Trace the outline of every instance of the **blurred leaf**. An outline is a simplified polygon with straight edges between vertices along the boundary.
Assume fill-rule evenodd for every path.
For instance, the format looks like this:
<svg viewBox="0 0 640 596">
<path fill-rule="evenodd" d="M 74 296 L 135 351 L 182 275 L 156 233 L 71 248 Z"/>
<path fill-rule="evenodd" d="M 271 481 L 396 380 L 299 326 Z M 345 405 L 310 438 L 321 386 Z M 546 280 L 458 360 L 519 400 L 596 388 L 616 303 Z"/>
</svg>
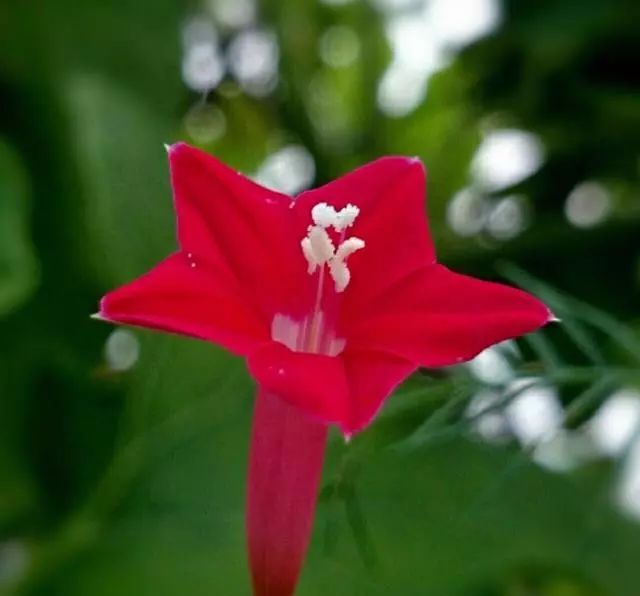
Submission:
<svg viewBox="0 0 640 596">
<path fill-rule="evenodd" d="M 23 371 L 13 370 L 10 376 L 8 369 L 0 367 L 0 541 L 15 527 L 29 519 L 33 522 L 37 513 L 40 497 L 36 480 L 24 447 L 25 405 L 23 397 L 26 388 L 30 384 Z"/>
<path fill-rule="evenodd" d="M 439 232 L 444 226 L 446 204 L 454 194 L 468 183 L 470 160 L 481 138 L 474 123 L 478 115 L 473 106 L 468 103 L 465 90 L 469 83 L 466 73 L 455 65 L 437 74 L 430 79 L 425 101 L 414 113 L 396 122 L 392 121 L 386 123 L 383 129 L 387 136 L 387 152 L 417 156 L 423 160 L 427 169 L 429 214 L 432 225 Z"/>
<path fill-rule="evenodd" d="M 17 155 L 10 146 L 0 139 L 0 319 L 25 302 L 34 291 L 38 280 L 38 268 L 34 251 L 29 235 L 29 215 L 30 209 L 25 171 Z"/>
<path fill-rule="evenodd" d="M 74 115 L 72 135 L 75 155 L 84 189 L 88 247 L 86 256 L 105 284 L 119 283 L 140 274 L 175 248 L 171 194 L 168 182 L 168 169 L 162 136 L 164 128 L 161 121 L 140 99 L 120 88 L 111 80 L 92 74 L 73 77 L 67 84 L 67 98 L 69 109 Z"/>
<path fill-rule="evenodd" d="M 479 594 L 486 583 L 505 581 L 535 563 L 580 582 L 583 578 L 609 596 L 635 596 L 636 558 L 640 542 L 640 529 L 619 517 L 599 497 L 609 475 L 562 477 L 543 472 L 524 460 L 514 467 L 511 452 L 458 441 L 400 456 L 396 454 L 379 455 L 369 462 L 357 479 L 358 505 L 347 503 L 339 537 L 328 556 L 322 547 L 325 507 L 320 506 L 314 540 L 299 592 L 300 596 L 368 594 L 439 595 Z M 248 589 L 242 541 L 243 482 L 236 465 L 225 458 L 219 446 L 231 447 L 242 433 L 226 423 L 177 446 L 156 461 L 143 476 L 126 508 L 103 530 L 94 546 L 64 566 L 39 589 L 35 588 L 28 594 L 54 596 L 166 595 L 246 594 Z M 361 558 L 363 544 L 367 553 L 375 549 L 376 557 L 370 572 Z M 349 518 L 357 525 L 358 546 L 346 525 Z M 596 514 L 601 522 L 594 526 L 590 521 Z"/>
<path fill-rule="evenodd" d="M 546 302 L 555 313 L 561 317 L 567 316 L 578 319 L 605 333 L 610 340 L 627 350 L 634 359 L 640 358 L 640 338 L 631 327 L 617 320 L 606 312 L 562 292 L 528 273 L 514 264 L 502 263 L 499 267 L 500 271 L 509 279 L 530 290 Z M 583 341 L 583 336 L 570 332 L 572 338 L 577 341 Z M 589 347 L 586 349 L 592 352 L 593 348 Z"/>
<path fill-rule="evenodd" d="M 598 500 L 599 491 L 608 481 L 607 476 L 562 478 L 543 472 L 524 460 L 513 469 L 510 452 L 457 441 L 421 450 L 408 457 L 391 454 L 378 457 L 367 465 L 356 482 L 364 519 L 378 553 L 379 563 L 373 577 L 368 578 L 354 548 L 345 541 L 330 562 L 313 557 L 300 594 L 322 594 L 324 589 L 339 594 L 436 594 L 440 595 L 479 594 L 479 587 L 490 577 L 508 576 L 515 570 L 536 561 L 557 569 L 573 570 L 571 575 L 579 578 L 583 573 L 606 594 L 623 596 L 635 594 L 635 585 L 628 579 L 635 576 L 635 551 L 640 545 L 640 527 L 631 527 Z M 596 528 L 588 522 L 595 514 L 603 521 Z M 511 469 L 508 475 L 501 474 L 507 468 Z"/>
<path fill-rule="evenodd" d="M 547 372 L 552 372 L 562 365 L 561 359 L 553 345 L 545 336 L 544 332 L 538 332 L 525 336 L 523 339 L 526 343 L 530 345 L 536 356 L 541 362 Z"/>
</svg>

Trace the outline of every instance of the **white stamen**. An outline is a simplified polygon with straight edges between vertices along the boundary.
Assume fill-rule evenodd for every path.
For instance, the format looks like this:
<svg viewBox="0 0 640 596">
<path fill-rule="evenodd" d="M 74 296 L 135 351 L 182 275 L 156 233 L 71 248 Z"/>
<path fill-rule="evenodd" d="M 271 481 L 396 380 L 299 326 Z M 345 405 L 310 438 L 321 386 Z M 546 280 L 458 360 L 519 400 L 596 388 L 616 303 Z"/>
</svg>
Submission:
<svg viewBox="0 0 640 596">
<path fill-rule="evenodd" d="M 337 213 L 333 225 L 336 231 L 341 232 L 352 225 L 359 214 L 359 209 L 356 205 L 348 204 Z"/>
<path fill-rule="evenodd" d="M 329 268 L 331 276 L 335 283 L 335 288 L 337 293 L 343 292 L 349 283 L 350 279 L 350 272 L 343 260 L 333 259 L 329 263 Z"/>
<path fill-rule="evenodd" d="M 352 225 L 359 214 L 359 207 L 349 203 L 338 212 L 329 204 L 322 202 L 312 207 L 311 214 L 314 225 L 310 225 L 307 229 L 307 236 L 301 240 L 301 247 L 308 264 L 308 274 L 314 274 L 317 268 L 321 267 L 319 285 L 321 289 L 325 263 L 329 267 L 329 272 L 335 284 L 336 292 L 343 292 L 346 288 L 350 281 L 351 275 L 346 263 L 347 258 L 357 251 L 365 247 L 365 243 L 362 239 L 355 237 L 344 239 L 346 229 Z M 328 227 L 333 227 L 335 231 L 339 233 L 342 241 L 337 250 L 327 230 Z"/>
<path fill-rule="evenodd" d="M 311 244 L 310 240 L 307 236 L 301 240 L 301 245 L 304 256 L 308 263 L 308 273 L 313 274 L 316 269 L 318 264 L 315 258 Z"/>
<path fill-rule="evenodd" d="M 324 202 L 316 204 L 312 209 L 311 214 L 314 224 L 323 228 L 327 228 L 335 224 L 337 216 L 335 209 Z"/>
<path fill-rule="evenodd" d="M 343 241 L 340 245 L 337 250 L 335 255 L 335 259 L 344 261 L 348 257 L 357 251 L 365 247 L 365 243 L 362 239 L 355 237 L 351 237 Z"/>
<path fill-rule="evenodd" d="M 308 233 L 309 242 L 314 261 L 317 265 L 321 265 L 333 258 L 335 251 L 333 243 L 325 229 L 319 226 L 312 226 Z"/>
</svg>

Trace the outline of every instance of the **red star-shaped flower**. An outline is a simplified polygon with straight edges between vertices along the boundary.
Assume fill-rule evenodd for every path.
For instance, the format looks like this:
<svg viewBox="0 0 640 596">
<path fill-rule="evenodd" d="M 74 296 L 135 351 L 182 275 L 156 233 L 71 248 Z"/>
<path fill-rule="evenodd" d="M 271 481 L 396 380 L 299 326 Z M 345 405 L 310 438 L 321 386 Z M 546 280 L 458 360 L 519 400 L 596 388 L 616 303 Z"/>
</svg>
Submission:
<svg viewBox="0 0 640 596">
<path fill-rule="evenodd" d="M 394 388 L 418 367 L 443 367 L 468 360 L 490 345 L 536 330 L 553 318 L 546 305 L 521 290 L 457 274 L 437 263 L 425 216 L 425 172 L 418 159 L 399 157 L 383 157 L 333 182 L 294 198 L 263 188 L 208 155 L 183 143 L 168 148 L 177 219 L 179 249 L 144 276 L 104 296 L 98 315 L 105 320 L 168 331 L 212 341 L 245 358 L 260 389 L 255 418 L 249 477 L 248 536 L 255 595 L 285 596 L 293 593 L 310 531 L 326 436 L 326 424 L 336 424 L 348 436 L 368 425 Z"/>
<path fill-rule="evenodd" d="M 348 435 L 366 426 L 395 387 L 417 367 L 441 367 L 467 361 L 492 344 L 536 330 L 553 318 L 547 306 L 523 291 L 457 274 L 437 263 L 425 216 L 425 174 L 421 162 L 413 158 L 383 157 L 333 182 L 293 198 L 259 186 L 208 155 L 183 143 L 169 148 L 180 249 L 148 273 L 102 298 L 99 316 L 110 321 L 164 330 L 211 341 L 247 358 L 249 369 L 259 385 L 323 422 L 338 424 Z M 316 267 L 311 266 L 303 250 L 309 236 L 319 254 L 309 256 Z M 345 288 L 339 287 L 340 275 L 349 276 Z"/>
</svg>

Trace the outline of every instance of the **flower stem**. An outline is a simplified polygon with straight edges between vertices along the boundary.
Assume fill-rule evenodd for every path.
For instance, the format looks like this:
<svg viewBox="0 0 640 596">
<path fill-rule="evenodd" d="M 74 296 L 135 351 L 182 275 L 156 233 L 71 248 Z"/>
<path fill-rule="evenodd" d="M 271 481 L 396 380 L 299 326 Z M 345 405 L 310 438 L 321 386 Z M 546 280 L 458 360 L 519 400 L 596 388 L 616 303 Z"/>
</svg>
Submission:
<svg viewBox="0 0 640 596">
<path fill-rule="evenodd" d="M 327 436 L 327 427 L 311 419 L 299 410 L 273 395 L 259 390 L 255 407 L 248 477 L 247 532 L 249 559 L 255 596 L 291 596 L 294 592 L 311 534 Z"/>
</svg>

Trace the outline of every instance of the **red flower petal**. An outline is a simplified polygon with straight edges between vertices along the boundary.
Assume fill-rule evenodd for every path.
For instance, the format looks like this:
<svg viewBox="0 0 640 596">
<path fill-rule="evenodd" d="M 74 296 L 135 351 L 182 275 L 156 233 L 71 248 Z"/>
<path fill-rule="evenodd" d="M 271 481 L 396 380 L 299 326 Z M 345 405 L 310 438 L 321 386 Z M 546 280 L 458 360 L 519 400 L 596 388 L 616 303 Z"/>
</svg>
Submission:
<svg viewBox="0 0 640 596">
<path fill-rule="evenodd" d="M 433 265 L 412 276 L 367 306 L 349 326 L 349 345 L 353 347 L 362 346 L 395 354 L 427 367 L 445 366 L 468 360 L 495 343 L 534 331 L 551 320 L 552 314 L 542 302 L 523 291 L 504 285 L 480 280 L 453 272 L 440 265 Z"/>
<path fill-rule="evenodd" d="M 178 224 L 178 239 L 183 251 L 192 253 L 196 261 L 201 257 L 229 268 L 247 298 L 255 303 L 269 321 L 275 313 L 302 314 L 305 305 L 311 301 L 312 291 L 305 261 L 300 248 L 300 241 L 304 234 L 296 234 L 294 230 L 291 198 L 262 187 L 236 172 L 204 152 L 181 143 L 170 147 L 169 156 Z"/>
<path fill-rule="evenodd" d="M 414 372 L 416 365 L 404 359 L 392 355 L 368 351 L 359 351 L 347 349 L 341 356 L 344 364 L 350 390 L 349 413 L 348 419 L 341 422 L 342 431 L 348 435 L 361 430 L 370 423 L 382 406 L 384 402 L 401 382 Z"/>
<path fill-rule="evenodd" d="M 350 203 L 359 207 L 360 212 L 353 226 L 348 229 L 348 235 L 359 237 L 365 241 L 367 247 L 350 257 L 351 282 L 344 296 L 344 310 L 357 311 L 362 303 L 374 297 L 383 290 L 419 268 L 435 262 L 435 250 L 428 230 L 425 209 L 425 172 L 422 163 L 415 158 L 397 157 L 384 157 L 361 167 L 322 187 L 303 193 L 296 199 L 294 209 L 297 217 L 301 238 L 306 232 L 306 228 L 311 222 L 311 210 L 317 203 L 325 202 L 338 210 Z"/>
<path fill-rule="evenodd" d="M 203 260 L 193 264 L 183 253 L 176 253 L 162 262 L 148 273 L 106 295 L 101 301 L 99 317 L 110 321 L 174 332 L 218 343 L 237 354 L 246 355 L 269 338 L 269 327 L 256 318 L 251 308 L 239 298 L 234 290 L 235 281 L 229 279 L 226 270 L 214 270 Z"/>
<path fill-rule="evenodd" d="M 248 366 L 251 373 L 263 389 L 280 397 L 315 418 L 326 423 L 340 423 L 349 418 L 346 410 L 348 403 L 348 387 L 343 366 L 340 358 L 315 354 L 296 352 L 277 342 L 271 342 L 258 350 L 248 358 Z"/>
</svg>

